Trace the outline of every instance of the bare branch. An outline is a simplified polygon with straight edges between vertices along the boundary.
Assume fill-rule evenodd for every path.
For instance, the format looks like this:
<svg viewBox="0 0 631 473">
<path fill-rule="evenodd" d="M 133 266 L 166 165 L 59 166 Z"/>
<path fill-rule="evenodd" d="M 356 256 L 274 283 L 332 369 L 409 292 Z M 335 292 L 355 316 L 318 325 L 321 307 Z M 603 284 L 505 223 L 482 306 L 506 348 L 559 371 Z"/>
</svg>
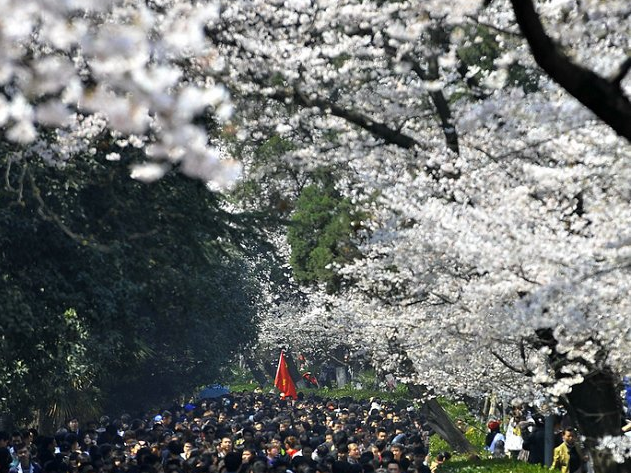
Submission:
<svg viewBox="0 0 631 473">
<path fill-rule="evenodd" d="M 500 355 L 496 352 L 491 350 L 491 354 L 501 362 L 504 366 L 513 371 L 527 376 L 531 376 L 533 373 L 529 370 L 525 368 L 519 368 L 513 365 L 507 361 Z"/>
<path fill-rule="evenodd" d="M 621 65 L 617 74 L 613 77 L 611 81 L 613 85 L 617 86 L 619 88 L 621 87 L 621 83 L 624 78 L 631 69 L 631 57 L 628 57 Z"/>
<path fill-rule="evenodd" d="M 433 90 L 428 92 L 441 124 L 447 147 L 457 154 L 459 154 L 458 136 L 455 125 L 448 102 L 444 95 L 442 90 Z M 434 54 L 429 57 L 427 70 L 422 67 L 417 59 L 407 52 L 401 56 L 401 60 L 409 65 L 412 71 L 423 81 L 435 81 L 439 79 L 438 57 Z M 386 41 L 384 48 L 390 55 L 397 56 L 397 50 Z M 437 43 L 438 34 L 432 34 L 432 42 Z"/>
<path fill-rule="evenodd" d="M 523 267 L 524 266 L 520 264 L 518 274 L 516 275 L 525 281 L 532 284 L 541 286 L 541 283 L 536 280 L 532 279 L 527 276 Z"/>
<path fill-rule="evenodd" d="M 54 223 L 68 236 L 78 243 L 84 246 L 88 246 L 105 253 L 112 251 L 110 247 L 96 242 L 91 238 L 85 236 L 74 232 L 65 224 L 59 216 L 48 208 L 41 196 L 41 191 L 36 184 L 34 179 L 30 172 L 28 172 L 29 181 L 31 185 L 32 192 L 35 199 L 39 205 L 37 212 L 45 221 L 49 221 Z"/>
<path fill-rule="evenodd" d="M 592 272 L 585 275 L 580 278 L 578 282 L 584 282 L 590 279 L 596 278 L 616 271 L 625 270 L 631 268 L 631 261 L 623 264 L 612 266 Z"/>
<path fill-rule="evenodd" d="M 466 18 L 478 25 L 501 34 L 512 37 L 521 37 L 518 31 L 513 31 L 498 27 L 489 23 L 479 21 L 479 19 L 471 15 L 466 15 Z"/>
<path fill-rule="evenodd" d="M 406 149 L 421 148 L 421 144 L 414 139 L 403 133 L 398 132 L 394 129 L 384 124 L 372 120 L 368 117 L 357 112 L 346 109 L 334 103 L 314 95 L 308 95 L 296 88 L 290 89 L 278 89 L 269 96 L 284 103 L 288 99 L 292 100 L 297 104 L 306 107 L 316 107 L 322 110 L 356 125 L 388 143 Z"/>
<path fill-rule="evenodd" d="M 546 33 L 539 17 L 531 0 L 511 0 L 514 12 L 521 29 L 529 44 L 534 57 L 539 66 L 554 80 L 620 135 L 631 141 L 631 101 L 624 94 L 619 85 L 600 76 L 588 69 L 573 63 L 559 48 Z M 626 65 L 621 72 L 625 72 Z"/>
</svg>

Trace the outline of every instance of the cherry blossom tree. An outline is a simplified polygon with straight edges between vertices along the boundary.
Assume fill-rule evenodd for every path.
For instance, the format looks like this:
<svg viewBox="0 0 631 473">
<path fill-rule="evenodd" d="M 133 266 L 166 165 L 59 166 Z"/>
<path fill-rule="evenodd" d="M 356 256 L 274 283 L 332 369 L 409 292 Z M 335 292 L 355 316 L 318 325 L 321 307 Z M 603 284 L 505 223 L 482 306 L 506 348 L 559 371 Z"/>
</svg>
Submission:
<svg viewBox="0 0 631 473">
<path fill-rule="evenodd" d="M 125 0 L 83 1 L 27 1 L 7 0 L 3 5 L 5 16 L 0 37 L 2 72 L 0 79 L 3 94 L 0 99 L 0 120 L 5 141 L 15 144 L 10 157 L 15 162 L 42 159 L 61 166 L 76 153 L 84 150 L 96 153 L 91 140 L 103 133 L 110 134 L 113 142 L 109 159 L 117 160 L 127 147 L 145 150 L 146 160 L 133 164 L 132 177 L 144 181 L 151 181 L 161 177 L 174 165 L 186 174 L 224 185 L 238 176 L 240 165 L 222 158 L 216 147 L 209 145 L 208 128 L 218 128 L 230 118 L 232 108 L 226 89 L 215 79 L 216 71 L 222 68 L 222 59 L 204 35 L 204 28 L 219 18 L 219 6 L 212 2 L 161 1 L 135 2 Z M 210 126 L 198 123 L 200 117 L 205 117 Z"/>
<path fill-rule="evenodd" d="M 619 436 L 622 407 L 616 385 L 629 368 L 629 223 L 629 149 L 628 6 L 625 2 L 569 1 L 528 2 L 423 2 L 348 2 L 232 2 L 208 34 L 230 60 L 223 79 L 239 104 L 238 137 L 253 147 L 277 134 L 294 145 L 284 153 L 285 162 L 314 166 L 333 163 L 342 170 L 337 186 L 369 217 L 363 221 L 362 258 L 339 270 L 353 288 L 340 296 L 334 320 L 350 318 L 366 331 L 358 342 L 397 365 L 406 357 L 416 369 L 406 375 L 441 392 L 487 393 L 491 390 L 526 400 L 542 396 L 564 403 L 581 429 L 598 471 L 625 471 L 623 438 Z M 393 337 L 406 353 L 391 351 Z M 266 104 L 248 111 L 248 101 Z"/>
<path fill-rule="evenodd" d="M 255 150 L 276 136 L 289 143 L 282 164 L 314 169 L 324 165 L 341 169 L 337 189 L 366 215 L 360 241 L 363 258 L 339 270 L 351 287 L 328 312 L 340 327 L 348 316 L 366 332 L 356 341 L 376 354 L 391 353 L 390 361 L 411 360 L 416 371 L 407 375 L 440 391 L 487 392 L 491 387 L 519 397 L 546 395 L 565 403 L 581 429 L 599 471 L 623 471 L 630 464 L 618 455 L 626 448 L 618 436 L 621 406 L 615 383 L 629 370 L 629 231 L 631 220 L 629 177 L 629 4 L 624 0 L 577 0 L 413 1 L 255 0 L 226 2 L 222 8 L 211 2 L 174 0 L 28 1 L 6 0 L 1 38 L 0 112 L 5 159 L 28 172 L 28 161 L 39 158 L 62 168 L 75 153 L 95 153 L 95 137 L 108 136 L 108 160 L 116 160 L 131 147 L 144 151 L 131 176 L 144 181 L 157 180 L 171 167 L 220 185 L 232 181 L 241 166 L 222 158 L 213 143 L 239 151 L 248 172 L 256 158 Z M 406 353 L 392 353 L 393 336 Z"/>
</svg>

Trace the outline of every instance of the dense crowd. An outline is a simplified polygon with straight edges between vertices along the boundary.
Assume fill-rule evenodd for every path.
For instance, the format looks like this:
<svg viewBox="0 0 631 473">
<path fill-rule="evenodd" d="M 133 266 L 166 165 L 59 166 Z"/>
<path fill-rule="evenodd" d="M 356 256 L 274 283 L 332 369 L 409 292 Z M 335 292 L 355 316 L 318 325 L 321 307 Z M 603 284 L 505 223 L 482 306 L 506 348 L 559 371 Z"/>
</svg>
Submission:
<svg viewBox="0 0 631 473">
<path fill-rule="evenodd" d="M 126 415 L 113 419 L 106 417 L 80 425 L 79 419 L 71 419 L 54 436 L 38 435 L 37 430 L 0 432 L 0 473 L 287 473 L 435 473 L 450 456 L 448 452 L 438 452 L 428 457 L 430 430 L 423 415 L 411 406 L 403 407 L 376 399 L 363 402 L 325 399 L 318 397 L 303 398 L 292 401 L 260 393 L 246 393 L 205 400 L 136 418 Z"/>
</svg>

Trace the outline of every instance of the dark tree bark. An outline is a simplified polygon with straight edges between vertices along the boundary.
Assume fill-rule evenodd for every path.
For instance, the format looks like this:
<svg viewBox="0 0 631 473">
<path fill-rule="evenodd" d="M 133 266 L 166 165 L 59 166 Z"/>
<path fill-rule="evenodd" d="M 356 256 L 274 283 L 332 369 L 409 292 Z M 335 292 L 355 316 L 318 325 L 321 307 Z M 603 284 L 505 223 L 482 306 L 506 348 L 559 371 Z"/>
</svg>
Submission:
<svg viewBox="0 0 631 473">
<path fill-rule="evenodd" d="M 457 427 L 453 421 L 435 398 L 431 398 L 423 403 L 423 412 L 427 418 L 427 422 L 434 431 L 451 446 L 453 450 L 459 453 L 476 453 L 475 447 L 470 443 L 461 430 Z M 416 398 L 422 398 L 427 396 L 427 390 L 423 386 L 413 385 L 408 385 L 409 392 Z"/>
<path fill-rule="evenodd" d="M 297 367 L 295 362 L 293 358 L 289 352 L 285 351 L 285 357 L 290 374 L 297 388 L 302 389 L 306 388 L 306 383 L 302 378 Z"/>
<path fill-rule="evenodd" d="M 631 101 L 625 95 L 620 84 L 631 67 L 631 58 L 626 60 L 621 66 L 618 74 L 610 79 L 603 78 L 592 71 L 574 63 L 565 55 L 546 33 L 539 17 L 531 0 L 511 0 L 516 18 L 521 30 L 528 42 L 535 60 L 539 65 L 551 78 L 592 111 L 602 120 L 621 136 L 631 141 Z"/>
<path fill-rule="evenodd" d="M 426 410 L 427 420 L 432 429 L 452 447 L 457 453 L 475 453 L 476 449 L 468 440 L 463 433 L 454 423 L 447 413 L 438 402 L 435 398 L 429 400 L 424 403 Z"/>
<path fill-rule="evenodd" d="M 567 396 L 567 408 L 570 415 L 576 422 L 580 432 L 586 436 L 585 445 L 592 455 L 595 471 L 599 473 L 627 473 L 631 471 L 631 458 L 622 464 L 616 463 L 608 452 L 595 449 L 598 439 L 606 435 L 621 436 L 622 414 L 622 405 L 617 385 L 619 381 L 610 370 L 605 368 L 590 373 L 581 384 L 574 386 L 572 390 Z"/>
<path fill-rule="evenodd" d="M 603 363 L 606 358 L 606 350 L 603 350 L 595 365 L 584 360 L 568 360 L 566 356 L 556 351 L 557 342 L 554 337 L 552 329 L 541 329 L 536 332 L 538 339 L 538 345 L 550 347 L 551 353 L 548 358 L 550 365 L 554 370 L 557 380 L 569 375 L 563 372 L 564 367 L 579 362 L 584 364 L 589 370 L 588 374 L 584 376 L 584 381 L 579 384 L 573 386 L 571 391 L 564 397 L 563 402 L 571 418 L 585 438 L 584 446 L 592 456 L 596 473 L 629 473 L 631 469 L 631 458 L 627 458 L 624 463 L 616 463 L 608 450 L 597 450 L 595 447 L 603 436 L 620 436 L 624 417 L 623 408 L 618 386 L 621 380 Z"/>
<path fill-rule="evenodd" d="M 258 364 L 249 356 L 245 355 L 244 358 L 245 363 L 248 368 L 259 386 L 264 386 L 268 383 L 267 378 L 262 370 Z"/>
<path fill-rule="evenodd" d="M 326 110 L 332 115 L 336 116 L 356 125 L 369 132 L 376 137 L 384 140 L 387 144 L 391 144 L 406 149 L 412 149 L 421 145 L 419 142 L 399 131 L 394 129 L 383 123 L 377 122 L 359 112 L 342 107 L 332 101 L 319 97 L 309 97 L 297 89 L 291 90 L 279 90 L 269 96 L 284 103 L 287 99 L 291 99 L 297 104 L 304 107 L 316 107 L 322 110 Z"/>
<path fill-rule="evenodd" d="M 450 445 L 456 452 L 463 453 L 475 453 L 475 449 L 460 430 L 435 398 L 431 398 L 424 403 L 424 412 L 427 417 L 427 421 L 434 431 Z M 399 371 L 409 377 L 415 373 L 414 365 L 399 342 L 397 330 L 388 339 L 389 348 L 392 353 L 397 353 L 402 361 L 399 366 Z M 407 385 L 411 395 L 415 398 L 426 398 L 430 394 L 426 388 L 422 386 L 414 384 Z"/>
<path fill-rule="evenodd" d="M 268 360 L 263 360 L 262 365 L 268 377 L 273 380 L 275 376 L 277 364 L 276 360 L 276 364 Z"/>
</svg>

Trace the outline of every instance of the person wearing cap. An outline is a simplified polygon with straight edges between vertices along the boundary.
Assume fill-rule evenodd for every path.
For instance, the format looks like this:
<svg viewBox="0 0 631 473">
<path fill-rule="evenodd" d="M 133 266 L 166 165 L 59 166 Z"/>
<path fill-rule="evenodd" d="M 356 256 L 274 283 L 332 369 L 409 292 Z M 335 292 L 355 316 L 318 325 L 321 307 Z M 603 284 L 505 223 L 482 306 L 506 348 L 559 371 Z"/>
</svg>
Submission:
<svg viewBox="0 0 631 473">
<path fill-rule="evenodd" d="M 485 440 L 486 448 L 493 456 L 498 457 L 503 456 L 504 452 L 505 437 L 500 431 L 500 422 L 493 420 L 487 424 L 489 431 L 486 437 L 486 442 Z"/>
</svg>

